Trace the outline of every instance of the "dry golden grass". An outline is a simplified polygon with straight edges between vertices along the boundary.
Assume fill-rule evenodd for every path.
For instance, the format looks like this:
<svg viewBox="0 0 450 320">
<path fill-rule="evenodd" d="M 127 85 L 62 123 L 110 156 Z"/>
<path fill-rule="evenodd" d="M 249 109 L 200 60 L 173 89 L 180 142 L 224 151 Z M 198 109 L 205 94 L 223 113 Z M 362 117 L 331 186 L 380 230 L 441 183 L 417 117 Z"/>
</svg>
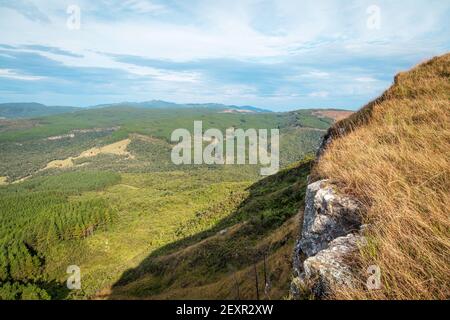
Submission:
<svg viewBox="0 0 450 320">
<path fill-rule="evenodd" d="M 347 118 L 354 113 L 353 111 L 339 110 L 321 110 L 313 112 L 314 115 L 322 116 L 323 117 L 327 117 L 332 119 L 336 122 L 344 119 Z"/>
<path fill-rule="evenodd" d="M 315 167 L 314 176 L 328 178 L 340 185 L 344 191 L 359 198 L 365 207 L 364 219 L 369 225 L 367 236 L 369 243 L 357 258 L 361 273 L 361 287 L 352 291 L 335 291 L 335 298 L 344 299 L 450 299 L 450 221 L 449 217 L 450 197 L 450 53 L 418 66 L 409 72 L 398 75 L 393 86 L 380 97 L 349 118 L 336 124 L 330 132 L 335 138 Z M 365 286 L 365 270 L 370 265 L 379 265 L 382 275 L 382 290 L 366 291 Z"/>
</svg>

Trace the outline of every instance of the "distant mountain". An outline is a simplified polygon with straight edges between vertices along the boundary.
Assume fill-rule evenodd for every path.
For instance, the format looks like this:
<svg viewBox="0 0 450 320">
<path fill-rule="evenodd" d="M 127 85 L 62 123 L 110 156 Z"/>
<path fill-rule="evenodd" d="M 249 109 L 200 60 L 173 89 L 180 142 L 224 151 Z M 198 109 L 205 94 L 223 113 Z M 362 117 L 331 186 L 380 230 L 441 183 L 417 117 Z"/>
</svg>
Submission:
<svg viewBox="0 0 450 320">
<path fill-rule="evenodd" d="M 4 103 L 0 105 L 0 118 L 12 119 L 23 118 L 28 118 L 45 116 L 64 113 L 73 112 L 81 109 L 76 107 L 58 106 L 47 106 L 42 104 L 36 103 Z"/>
<path fill-rule="evenodd" d="M 121 107 L 127 107 L 146 108 L 150 109 L 157 108 L 170 108 L 174 109 L 185 108 L 210 108 L 217 109 L 230 112 L 234 111 L 239 112 L 271 112 L 270 110 L 249 106 L 242 106 L 228 105 L 213 103 L 198 103 L 180 104 L 158 100 L 150 100 L 152 101 L 138 102 L 124 102 L 109 104 L 104 104 L 96 105 L 89 108 Z"/>
<path fill-rule="evenodd" d="M 251 113 L 270 112 L 272 111 L 250 106 L 243 106 L 227 105 L 214 103 L 184 104 L 180 104 L 158 100 L 150 100 L 152 101 L 138 102 L 126 102 L 107 104 L 102 104 L 84 108 L 65 106 L 48 106 L 38 103 L 6 103 L 0 104 L 0 119 L 9 119 L 28 118 L 39 117 L 58 114 L 67 113 L 78 111 L 85 109 L 95 109 L 111 107 L 128 107 L 150 109 L 176 109 L 199 108 L 203 108 L 216 109 L 225 113 Z"/>
</svg>

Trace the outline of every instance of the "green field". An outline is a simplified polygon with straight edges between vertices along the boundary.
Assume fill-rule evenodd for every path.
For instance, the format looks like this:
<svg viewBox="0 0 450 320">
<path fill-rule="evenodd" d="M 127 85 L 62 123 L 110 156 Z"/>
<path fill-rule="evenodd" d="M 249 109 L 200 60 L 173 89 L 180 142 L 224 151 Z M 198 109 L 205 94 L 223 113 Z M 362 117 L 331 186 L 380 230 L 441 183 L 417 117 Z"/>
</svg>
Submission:
<svg viewBox="0 0 450 320">
<path fill-rule="evenodd" d="M 315 151 L 325 130 L 334 120 L 315 116 L 311 110 L 283 113 L 226 114 L 215 109 L 199 108 L 173 110 L 114 107 L 29 119 L 0 122 L 0 250 L 0 299 L 54 299 L 182 297 L 192 295 L 203 299 L 206 292 L 213 297 L 234 298 L 233 285 L 241 281 L 243 297 L 253 298 L 253 291 L 246 275 L 253 262 L 259 264 L 264 255 L 277 268 L 272 277 L 279 278 L 273 289 L 273 296 L 282 297 L 288 278 L 288 264 L 281 257 L 290 252 L 294 237 L 292 219 L 303 200 L 305 179 L 309 169 L 309 160 L 298 162 Z M 175 166 L 170 160 L 170 133 L 177 128 L 192 130 L 194 120 L 202 120 L 204 128 L 280 129 L 280 163 L 285 169 L 273 176 L 261 179 L 258 166 L 248 165 L 221 166 L 217 165 Z M 91 148 L 105 146 L 124 139 L 131 139 L 127 149 L 132 157 L 115 154 L 101 154 L 75 160 L 72 167 L 44 169 L 49 162 L 74 157 Z M 67 290 L 65 283 L 69 264 L 81 267 L 82 290 Z M 175 259 L 182 259 L 174 266 Z"/>
</svg>

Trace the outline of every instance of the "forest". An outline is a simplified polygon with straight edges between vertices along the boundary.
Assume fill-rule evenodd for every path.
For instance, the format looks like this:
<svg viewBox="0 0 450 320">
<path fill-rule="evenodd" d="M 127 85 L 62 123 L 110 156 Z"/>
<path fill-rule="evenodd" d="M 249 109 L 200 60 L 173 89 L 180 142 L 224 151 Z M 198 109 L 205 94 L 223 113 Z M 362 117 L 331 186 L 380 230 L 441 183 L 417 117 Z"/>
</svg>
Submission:
<svg viewBox="0 0 450 320">
<path fill-rule="evenodd" d="M 170 153 L 174 144 L 170 141 L 170 133 L 177 128 L 192 128 L 195 119 L 202 120 L 205 128 L 274 128 L 280 130 L 281 167 L 285 168 L 291 166 L 315 150 L 325 129 L 333 123 L 333 119 L 315 115 L 312 110 L 281 113 L 225 114 L 214 109 L 202 108 L 183 109 L 176 112 L 160 109 L 152 110 L 122 107 L 109 107 L 21 120 L 3 120 L 0 129 L 0 177 L 4 177 L 0 189 L 0 299 L 82 299 L 95 297 L 115 283 L 124 283 L 124 275 L 127 270 L 143 262 L 150 253 L 161 255 L 177 249 L 183 251 L 185 246 L 205 239 L 222 229 L 235 228 L 244 222 L 249 223 L 247 234 L 262 238 L 268 225 L 273 229 L 281 226 L 294 215 L 302 193 L 297 193 L 295 201 L 290 204 L 290 189 L 276 192 L 265 182 L 255 189 L 260 178 L 258 166 L 248 165 L 222 166 L 218 165 L 176 166 L 170 161 Z M 131 139 L 126 151 L 133 157 L 110 153 L 101 153 L 93 157 L 75 159 L 72 167 L 50 168 L 45 166 L 52 161 L 74 157 L 91 148 L 107 146 L 124 138 Z M 208 257 L 209 280 L 216 281 L 223 272 L 223 253 L 213 246 L 193 263 L 201 271 L 204 258 Z M 70 265 L 79 265 L 82 271 L 82 290 L 69 291 L 65 284 L 67 278 L 66 269 Z M 123 290 L 115 289 L 110 293 L 110 297 L 123 294 Z M 245 259 L 235 266 L 242 269 L 250 262 Z M 232 248 L 238 238 L 228 240 Z M 177 275 L 183 271 L 167 271 Z"/>
</svg>

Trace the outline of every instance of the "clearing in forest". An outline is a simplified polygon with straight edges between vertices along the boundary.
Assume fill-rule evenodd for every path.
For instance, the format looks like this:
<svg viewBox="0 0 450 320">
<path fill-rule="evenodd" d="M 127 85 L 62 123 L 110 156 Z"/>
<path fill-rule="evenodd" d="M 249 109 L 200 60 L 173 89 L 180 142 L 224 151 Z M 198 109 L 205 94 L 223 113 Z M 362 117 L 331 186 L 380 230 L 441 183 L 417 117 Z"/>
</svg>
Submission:
<svg viewBox="0 0 450 320">
<path fill-rule="evenodd" d="M 41 170 L 45 170 L 55 168 L 68 168 L 74 166 L 74 161 L 79 159 L 84 158 L 94 157 L 100 154 L 113 154 L 117 155 L 128 156 L 128 158 L 133 159 L 134 157 L 131 153 L 126 150 L 131 141 L 130 139 L 126 139 L 118 142 L 101 147 L 92 148 L 82 152 L 79 156 L 75 157 L 70 157 L 66 159 L 62 160 L 55 160 L 48 163 L 46 167 Z"/>
</svg>

